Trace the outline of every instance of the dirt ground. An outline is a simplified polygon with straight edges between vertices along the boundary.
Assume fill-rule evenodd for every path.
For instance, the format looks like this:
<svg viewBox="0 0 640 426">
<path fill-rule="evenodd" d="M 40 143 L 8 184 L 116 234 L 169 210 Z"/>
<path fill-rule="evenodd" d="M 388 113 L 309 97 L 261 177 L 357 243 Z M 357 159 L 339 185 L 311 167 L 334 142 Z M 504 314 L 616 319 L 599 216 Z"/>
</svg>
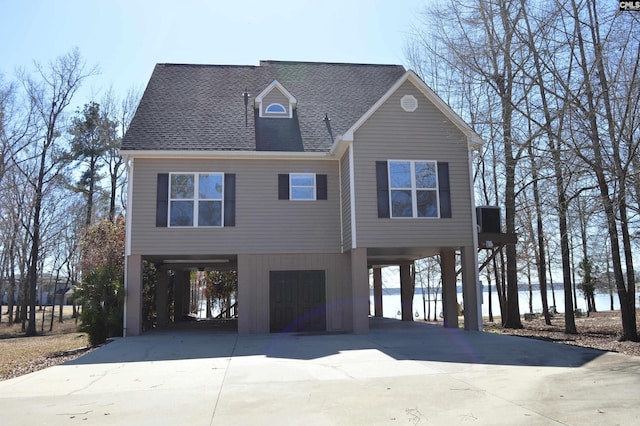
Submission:
<svg viewBox="0 0 640 426">
<path fill-rule="evenodd" d="M 53 329 L 50 333 L 51 308 L 44 309 L 44 324 L 42 320 L 43 311 L 37 311 L 37 336 L 25 337 L 20 324 L 9 325 L 6 313 L 6 306 L 2 306 L 2 321 L 0 325 L 0 380 L 5 380 L 65 362 L 74 359 L 90 350 L 86 334 L 77 331 L 77 322 L 72 317 L 72 308 L 65 306 L 63 314 L 63 323 L 58 322 L 58 309 L 54 318 Z"/>
<path fill-rule="evenodd" d="M 494 318 L 495 322 L 490 322 L 485 318 L 484 331 L 505 334 L 515 335 L 541 339 L 558 343 L 587 347 L 626 354 L 640 357 L 640 342 L 619 341 L 622 334 L 621 316 L 619 311 L 602 311 L 575 318 L 578 335 L 564 334 L 564 314 L 557 314 L 552 317 L 552 326 L 546 325 L 542 315 L 538 314 L 531 320 L 522 320 L 524 329 L 505 329 L 501 327 L 500 318 Z M 640 328 L 640 310 L 636 310 L 637 323 Z"/>
</svg>

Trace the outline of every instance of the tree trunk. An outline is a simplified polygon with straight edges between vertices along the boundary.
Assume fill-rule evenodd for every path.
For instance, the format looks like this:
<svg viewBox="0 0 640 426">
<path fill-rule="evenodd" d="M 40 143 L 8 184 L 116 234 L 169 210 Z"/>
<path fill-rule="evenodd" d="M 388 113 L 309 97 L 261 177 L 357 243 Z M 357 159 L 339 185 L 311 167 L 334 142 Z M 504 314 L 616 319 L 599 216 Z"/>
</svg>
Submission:
<svg viewBox="0 0 640 426">
<path fill-rule="evenodd" d="M 582 31 L 582 23 L 578 21 L 579 14 L 576 1 L 572 0 L 572 6 L 576 21 L 576 33 L 580 57 L 579 64 L 584 76 L 587 105 L 589 113 L 588 117 L 591 145 L 593 156 L 592 167 L 600 193 L 606 219 L 610 243 L 614 276 L 620 302 L 623 330 L 622 340 L 638 340 L 634 295 L 635 289 L 633 262 L 630 256 L 627 260 L 627 246 L 626 223 L 623 227 L 623 242 L 625 249 L 625 260 L 631 261 L 627 265 L 627 272 L 629 284 L 627 289 L 623 272 L 620 250 L 616 211 L 609 192 L 608 180 L 605 171 L 602 149 L 603 145 L 600 136 L 595 96 L 591 83 L 591 65 L 593 61 L 587 59 Z M 597 66 L 598 78 L 604 94 L 604 100 L 611 141 L 614 163 L 614 167 L 620 167 L 620 157 L 609 100 L 608 81 L 604 67 L 601 46 L 599 42 L 598 26 L 594 2 L 590 2 L 588 6 L 591 21 L 590 26 L 595 45 L 595 62 Z M 617 207 L 623 224 L 626 220 L 626 206 L 625 201 L 626 193 L 622 193 Z M 624 190 L 624 176 L 617 176 L 621 186 L 620 191 Z M 593 5 L 593 11 L 589 5 Z"/>
<path fill-rule="evenodd" d="M 40 229 L 41 225 L 40 221 L 45 173 L 45 166 L 47 154 L 50 143 L 46 141 L 40 156 L 40 160 L 37 182 L 35 186 L 35 201 L 33 209 L 33 217 L 32 222 L 33 232 L 31 244 L 30 258 L 28 274 L 29 282 L 29 290 L 28 297 L 30 310 L 29 313 L 29 324 L 25 334 L 29 336 L 37 335 L 36 326 L 36 313 L 35 309 L 38 272 L 37 268 L 39 260 L 40 250 Z M 53 140 L 53 129 L 50 129 L 49 134 L 47 138 L 51 141 Z"/>
<path fill-rule="evenodd" d="M 15 269 L 14 260 L 14 253 L 12 252 L 10 256 L 11 260 L 10 262 L 9 277 L 8 299 L 7 302 L 8 304 L 7 309 L 8 321 L 9 325 L 14 324 L 14 319 L 13 315 L 14 313 L 14 309 L 16 285 Z"/>
<path fill-rule="evenodd" d="M 557 135 L 553 131 L 551 125 L 552 119 L 547 97 L 547 91 L 544 83 L 540 53 L 535 45 L 533 32 L 531 28 L 526 3 L 522 0 L 520 4 L 522 9 L 523 19 L 527 29 L 527 43 L 533 59 L 536 74 L 535 83 L 538 88 L 545 120 L 543 125 L 548 141 L 548 146 L 552 156 L 556 185 L 563 272 L 563 279 L 565 290 L 565 333 L 576 333 L 572 304 L 567 305 L 567 297 L 570 280 L 568 256 L 567 223 L 567 203 L 566 199 L 562 163 Z M 537 216 L 538 245 L 540 256 L 538 272 L 540 277 L 541 292 L 546 325 L 551 325 L 547 305 L 545 258 L 546 251 L 544 246 L 541 205 L 537 185 L 537 179 L 534 178 L 534 194 Z M 556 307 L 555 292 L 552 277 L 551 280 L 553 306 Z M 562 116 L 560 120 L 559 129 L 564 125 Z M 537 175 L 537 167 L 531 168 Z M 548 269 L 551 271 L 551 264 Z M 530 155 L 534 154 L 530 150 Z"/>
<path fill-rule="evenodd" d="M 516 215 L 515 170 L 516 172 L 517 159 L 514 155 L 514 141 L 512 135 L 513 103 L 513 94 L 514 74 L 511 54 L 514 24 L 510 22 L 508 6 L 504 1 L 498 4 L 501 22 L 504 30 L 504 39 L 500 48 L 502 58 L 502 69 L 494 66 L 496 74 L 493 78 L 499 94 L 502 120 L 502 131 L 504 150 L 505 180 L 505 211 L 506 233 L 516 233 L 515 219 Z M 511 244 L 506 247 L 507 311 L 504 327 L 508 328 L 519 329 L 523 327 L 521 321 L 519 309 L 516 246 Z"/>
</svg>

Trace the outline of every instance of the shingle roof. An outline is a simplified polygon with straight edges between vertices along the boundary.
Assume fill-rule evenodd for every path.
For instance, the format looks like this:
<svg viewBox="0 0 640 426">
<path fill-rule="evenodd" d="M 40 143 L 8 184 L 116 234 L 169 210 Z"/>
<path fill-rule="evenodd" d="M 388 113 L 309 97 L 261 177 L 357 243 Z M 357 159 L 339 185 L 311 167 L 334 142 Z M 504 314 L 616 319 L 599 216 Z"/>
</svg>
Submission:
<svg viewBox="0 0 640 426">
<path fill-rule="evenodd" d="M 263 61 L 257 66 L 157 64 L 122 144 L 122 150 L 256 150 L 256 128 L 253 99 L 274 80 L 280 82 L 297 100 L 297 117 L 299 132 L 296 137 L 301 139 L 304 151 L 313 152 L 329 151 L 335 136 L 345 133 L 405 72 L 401 65 L 382 65 Z M 259 125 L 260 134 L 277 135 L 292 131 L 289 127 L 275 128 Z M 246 88 L 250 95 L 246 126 L 243 92 Z M 260 141 L 257 149 L 275 149 L 272 141 Z M 330 130 L 324 118 L 326 113 L 330 119 Z M 296 149 L 286 144 L 286 150 Z"/>
</svg>

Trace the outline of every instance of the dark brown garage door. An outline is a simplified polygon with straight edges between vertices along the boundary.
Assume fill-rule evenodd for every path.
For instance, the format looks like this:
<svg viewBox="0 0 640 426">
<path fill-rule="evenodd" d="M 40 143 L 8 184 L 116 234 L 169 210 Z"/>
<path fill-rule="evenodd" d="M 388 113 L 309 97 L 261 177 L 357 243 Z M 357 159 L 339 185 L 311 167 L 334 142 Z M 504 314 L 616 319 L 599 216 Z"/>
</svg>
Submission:
<svg viewBox="0 0 640 426">
<path fill-rule="evenodd" d="M 320 270 L 309 270 L 305 271 L 270 271 L 270 332 L 326 331 L 326 307 L 325 284 L 325 272 Z"/>
</svg>

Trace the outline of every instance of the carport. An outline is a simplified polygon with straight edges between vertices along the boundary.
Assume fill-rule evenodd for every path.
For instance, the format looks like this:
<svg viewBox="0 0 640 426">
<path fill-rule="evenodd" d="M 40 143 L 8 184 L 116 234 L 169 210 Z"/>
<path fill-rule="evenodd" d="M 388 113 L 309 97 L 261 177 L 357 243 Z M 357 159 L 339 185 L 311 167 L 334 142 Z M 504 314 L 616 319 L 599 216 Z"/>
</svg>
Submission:
<svg viewBox="0 0 640 426">
<path fill-rule="evenodd" d="M 132 309 L 127 310 L 134 304 L 125 303 L 125 335 L 138 335 L 142 330 L 142 288 L 130 288 L 131 282 L 142 286 L 140 277 L 144 275 L 143 261 L 154 264 L 157 272 L 157 279 L 155 291 L 156 325 L 160 330 L 172 324 L 194 321 L 195 317 L 191 311 L 192 287 L 191 276 L 192 272 L 237 270 L 237 256 L 233 255 L 199 256 L 190 256 L 155 255 L 151 256 L 128 256 L 136 261 L 129 260 L 126 292 L 128 299 L 139 298 L 136 304 L 141 308 L 136 312 Z M 226 309 L 220 316 L 233 321 L 237 321 L 237 293 L 236 296 L 236 303 Z"/>
</svg>

